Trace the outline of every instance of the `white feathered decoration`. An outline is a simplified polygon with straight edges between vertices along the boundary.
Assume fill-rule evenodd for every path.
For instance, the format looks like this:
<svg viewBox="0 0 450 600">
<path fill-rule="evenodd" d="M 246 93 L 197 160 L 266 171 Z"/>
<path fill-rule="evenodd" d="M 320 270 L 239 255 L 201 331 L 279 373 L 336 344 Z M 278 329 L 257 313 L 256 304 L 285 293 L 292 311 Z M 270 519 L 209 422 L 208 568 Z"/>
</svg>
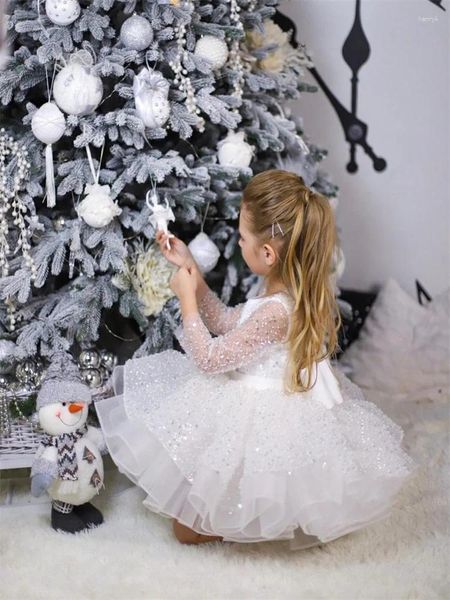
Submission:
<svg viewBox="0 0 450 600">
<path fill-rule="evenodd" d="M 86 150 L 91 171 L 94 180 L 94 184 L 86 184 L 85 191 L 86 196 L 76 209 L 78 216 L 82 218 L 89 226 L 96 228 L 101 228 L 107 226 L 115 216 L 121 214 L 122 210 L 112 199 L 110 195 L 110 185 L 99 185 L 100 164 L 96 174 L 89 146 L 87 144 Z"/>
<path fill-rule="evenodd" d="M 246 168 L 250 165 L 253 155 L 254 147 L 249 144 L 245 141 L 245 135 L 244 131 L 235 132 L 231 130 L 229 130 L 227 137 L 218 143 L 218 156 L 219 162 L 222 166 L 242 168 Z"/>
<path fill-rule="evenodd" d="M 117 203 L 114 203 L 110 196 L 110 185 L 103 185 L 95 184 L 87 184 L 85 190 L 86 196 L 76 209 L 79 216 L 90 226 L 96 228 L 101 228 L 106 226 L 111 222 L 113 218 L 121 213 L 122 209 L 118 207 Z"/>
</svg>

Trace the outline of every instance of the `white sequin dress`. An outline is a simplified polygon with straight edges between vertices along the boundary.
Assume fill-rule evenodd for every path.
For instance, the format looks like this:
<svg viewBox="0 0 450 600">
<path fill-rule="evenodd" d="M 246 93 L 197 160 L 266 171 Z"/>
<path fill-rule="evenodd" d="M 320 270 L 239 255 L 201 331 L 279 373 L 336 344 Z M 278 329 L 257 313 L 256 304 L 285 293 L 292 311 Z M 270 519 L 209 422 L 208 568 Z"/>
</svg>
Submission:
<svg viewBox="0 0 450 600">
<path fill-rule="evenodd" d="M 111 456 L 119 469 L 146 492 L 145 505 L 153 511 L 176 519 L 199 533 L 222 535 L 225 540 L 243 542 L 290 540 L 293 549 L 310 547 L 336 538 L 387 517 L 400 487 L 419 467 L 402 447 L 403 430 L 374 404 L 366 400 L 360 388 L 327 359 L 316 363 L 314 388 L 305 393 L 285 394 L 282 383 L 287 354 L 287 332 L 293 301 L 285 292 L 250 299 L 234 307 L 226 307 L 210 289 L 198 306 L 200 315 L 190 315 L 175 332 L 186 354 L 171 350 L 128 361 L 114 370 L 114 396 L 98 402 L 96 408 Z"/>
</svg>

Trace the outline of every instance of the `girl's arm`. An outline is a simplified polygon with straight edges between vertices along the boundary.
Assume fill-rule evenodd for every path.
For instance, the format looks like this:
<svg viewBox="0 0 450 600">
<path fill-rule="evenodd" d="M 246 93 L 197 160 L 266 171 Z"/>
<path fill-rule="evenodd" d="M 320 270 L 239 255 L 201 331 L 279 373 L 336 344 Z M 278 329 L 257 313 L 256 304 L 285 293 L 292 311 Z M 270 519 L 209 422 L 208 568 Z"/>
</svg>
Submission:
<svg viewBox="0 0 450 600">
<path fill-rule="evenodd" d="M 221 301 L 216 293 L 210 289 L 203 277 L 195 261 L 191 261 L 189 268 L 194 268 L 196 273 L 197 285 L 196 295 L 198 310 L 208 330 L 216 335 L 221 335 L 226 333 L 231 330 L 236 326 L 245 302 L 239 304 L 233 307 L 229 307 Z"/>
<path fill-rule="evenodd" d="M 289 318 L 287 311 L 283 304 L 274 300 L 269 300 L 256 309 L 243 323 L 225 334 L 215 338 L 211 337 L 199 314 L 194 312 L 187 315 L 183 320 L 183 325 L 175 330 L 175 334 L 186 352 L 192 359 L 198 368 L 209 373 L 219 373 L 229 371 L 250 363 L 264 354 L 271 345 L 285 341 L 288 332 Z"/>
<path fill-rule="evenodd" d="M 187 245 L 181 240 L 172 234 L 169 235 L 159 229 L 156 233 L 156 240 L 160 247 L 161 252 L 166 259 L 173 264 L 181 268 L 185 268 L 195 274 L 197 285 L 196 293 L 197 307 L 206 325 L 211 332 L 217 335 L 225 333 L 233 328 L 236 324 L 245 303 L 240 304 L 235 307 L 229 307 L 222 303 L 218 297 L 207 285 Z M 170 248 L 166 244 L 170 239 Z"/>
</svg>

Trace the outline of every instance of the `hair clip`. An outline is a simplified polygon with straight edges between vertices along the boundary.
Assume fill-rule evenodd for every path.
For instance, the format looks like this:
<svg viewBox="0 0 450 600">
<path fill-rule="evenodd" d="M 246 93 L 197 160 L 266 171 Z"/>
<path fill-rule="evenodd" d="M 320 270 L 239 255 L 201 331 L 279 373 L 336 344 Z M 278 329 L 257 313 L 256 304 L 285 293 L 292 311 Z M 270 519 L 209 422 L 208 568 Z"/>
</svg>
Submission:
<svg viewBox="0 0 450 600">
<path fill-rule="evenodd" d="M 277 221 L 274 222 L 276 223 L 272 223 L 272 236 L 270 237 L 274 238 L 275 236 L 274 228 L 276 224 L 282 235 L 283 237 L 284 235 L 284 233 L 281 227 Z"/>
</svg>

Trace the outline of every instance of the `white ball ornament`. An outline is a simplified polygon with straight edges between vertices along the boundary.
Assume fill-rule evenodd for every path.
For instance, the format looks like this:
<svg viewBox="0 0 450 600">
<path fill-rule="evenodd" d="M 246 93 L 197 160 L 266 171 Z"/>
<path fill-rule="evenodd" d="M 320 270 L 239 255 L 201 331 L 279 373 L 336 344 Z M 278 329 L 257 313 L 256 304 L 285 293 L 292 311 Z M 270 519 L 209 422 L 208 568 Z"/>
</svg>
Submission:
<svg viewBox="0 0 450 600">
<path fill-rule="evenodd" d="M 79 17 L 81 10 L 78 0 L 46 0 L 45 7 L 46 13 L 49 19 L 55 24 L 65 26 L 71 24 Z"/>
<path fill-rule="evenodd" d="M 204 59 L 210 62 L 214 70 L 222 68 L 226 63 L 228 56 L 228 48 L 226 42 L 222 39 L 209 35 L 205 35 L 198 40 L 195 47 L 195 55 Z"/>
<path fill-rule="evenodd" d="M 120 40 L 126 48 L 138 51 L 141 51 L 149 47 L 153 40 L 153 30 L 148 20 L 141 16 L 137 15 L 133 15 L 122 24 L 120 32 Z"/>
<path fill-rule="evenodd" d="M 159 71 L 154 71 L 144 68 L 134 77 L 133 84 L 133 88 L 136 110 L 146 127 L 153 128 L 162 127 L 168 119 L 170 114 L 170 103 L 167 97 L 168 95 L 170 84 Z"/>
<path fill-rule="evenodd" d="M 66 122 L 63 114 L 54 102 L 46 102 L 33 115 L 31 125 L 32 131 L 38 140 L 46 144 L 45 155 L 46 177 L 46 184 L 47 206 L 52 208 L 56 202 L 56 194 L 54 176 L 53 157 L 52 144 L 58 141 L 62 136 L 65 130 Z"/>
<path fill-rule="evenodd" d="M 101 78 L 92 71 L 92 57 L 90 57 L 90 61 L 85 59 L 87 53 L 80 59 L 72 55 L 68 65 L 64 67 L 56 76 L 54 81 L 53 94 L 56 103 L 67 114 L 82 116 L 90 114 L 97 108 L 101 101 L 103 94 L 103 86 Z"/>
<path fill-rule="evenodd" d="M 45 144 L 52 144 L 58 141 L 62 136 L 65 130 L 66 124 L 64 115 L 55 103 L 51 102 L 45 102 L 33 115 L 31 125 L 32 131 L 36 138 Z"/>
<path fill-rule="evenodd" d="M 114 203 L 110 196 L 110 186 L 106 185 L 102 186 L 97 183 L 92 184 L 87 184 L 85 192 L 87 195 L 78 206 L 76 210 L 79 216 L 90 226 L 96 228 L 101 228 L 107 226 L 113 219 L 113 218 L 121 213 L 122 209 L 118 207 L 117 203 Z"/>
<path fill-rule="evenodd" d="M 245 135 L 243 131 L 238 132 L 234 132 L 230 130 L 226 138 L 218 143 L 218 157 L 220 165 L 229 167 L 246 168 L 250 165 L 253 155 L 254 147 L 249 144 L 245 141 Z"/>
<path fill-rule="evenodd" d="M 212 270 L 216 265 L 220 256 L 220 251 L 214 242 L 210 239 L 208 235 L 201 231 L 188 245 L 188 246 L 201 272 L 206 273 Z"/>
</svg>

